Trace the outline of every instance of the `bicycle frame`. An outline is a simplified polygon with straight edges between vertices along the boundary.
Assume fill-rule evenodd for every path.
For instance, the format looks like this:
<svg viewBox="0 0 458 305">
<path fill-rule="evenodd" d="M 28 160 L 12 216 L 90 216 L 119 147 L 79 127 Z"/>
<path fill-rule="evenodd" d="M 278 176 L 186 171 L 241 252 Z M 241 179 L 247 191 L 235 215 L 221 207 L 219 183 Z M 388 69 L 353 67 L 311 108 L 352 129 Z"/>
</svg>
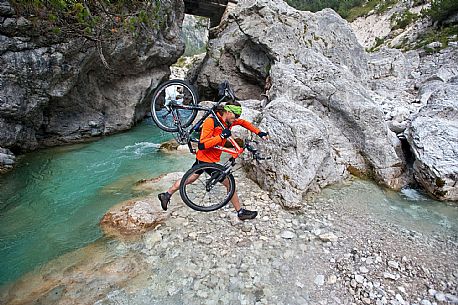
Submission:
<svg viewBox="0 0 458 305">
<path fill-rule="evenodd" d="M 224 129 L 225 128 L 223 124 L 220 120 L 215 111 L 215 108 L 221 103 L 223 99 L 221 99 L 211 108 L 199 106 L 191 106 L 179 104 L 175 104 L 169 105 L 171 109 L 172 115 L 175 123 L 178 128 L 178 132 L 182 137 L 188 134 L 188 132 L 182 128 L 180 122 L 178 114 L 177 109 L 197 110 L 206 112 L 198 122 L 191 128 L 189 133 L 191 133 L 199 130 L 200 127 L 203 123 L 210 115 L 215 118 L 218 125 Z M 215 148 L 231 155 L 235 159 L 243 153 L 244 148 L 240 147 L 235 140 L 231 137 L 229 137 L 228 140 L 233 146 L 233 148 L 228 148 L 220 146 L 219 145 L 214 147 Z M 191 153 L 195 154 L 195 150 L 192 148 L 190 139 L 189 138 L 187 143 Z"/>
</svg>

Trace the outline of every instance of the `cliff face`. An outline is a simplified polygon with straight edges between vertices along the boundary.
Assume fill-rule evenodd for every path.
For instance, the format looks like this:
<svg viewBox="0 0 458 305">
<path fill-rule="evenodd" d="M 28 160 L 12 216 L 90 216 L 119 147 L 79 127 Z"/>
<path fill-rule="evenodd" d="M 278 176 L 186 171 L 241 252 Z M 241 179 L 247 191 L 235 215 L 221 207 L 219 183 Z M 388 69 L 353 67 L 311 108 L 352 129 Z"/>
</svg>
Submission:
<svg viewBox="0 0 458 305">
<path fill-rule="evenodd" d="M 229 79 L 239 97 L 257 99 L 264 90 L 271 101 L 254 103 L 256 112 L 250 116 L 259 122 L 261 128 L 270 132 L 271 140 L 263 145 L 263 150 L 272 155 L 272 161 L 250 166 L 250 175 L 284 205 L 293 208 L 302 204 L 302 195 L 344 179 L 351 173 L 368 176 L 391 188 L 398 189 L 415 180 L 438 199 L 456 200 L 458 168 L 453 160 L 457 160 L 458 143 L 455 136 L 457 103 L 456 94 L 456 45 L 432 55 L 419 51 L 404 53 L 395 49 L 383 49 L 378 53 L 367 54 L 359 43 L 349 24 L 330 9 L 314 13 L 297 11 L 283 3 L 270 0 L 241 0 L 236 8 L 220 26 L 216 35 L 209 43 L 209 51 L 197 76 L 193 79 L 200 87 L 201 92 L 210 91 L 221 79 Z M 414 158 L 412 169 L 408 169 L 405 154 Z M 403 151 L 399 138 L 405 142 Z"/>
<path fill-rule="evenodd" d="M 31 21 L 18 14 L 13 6 L 7 1 L 3 0 L 0 4 L 0 84 L 1 88 L 0 103 L 0 147 L 7 148 L 17 153 L 32 150 L 38 147 L 81 141 L 90 137 L 108 134 L 127 129 L 144 116 L 148 103 L 147 97 L 156 86 L 170 74 L 169 66 L 184 52 L 184 46 L 180 34 L 180 28 L 184 15 L 183 1 L 160 1 L 158 17 L 162 18 L 160 28 L 150 30 L 144 35 L 119 35 L 114 39 L 104 41 L 100 47 L 93 41 L 81 37 L 49 36 L 36 36 Z M 110 69 L 101 60 L 100 52 L 102 52 Z"/>
<path fill-rule="evenodd" d="M 389 130 L 378 105 L 371 99 L 368 84 L 370 73 L 367 55 L 359 44 L 348 23 L 330 9 L 314 13 L 297 11 L 284 3 L 271 0 L 240 0 L 238 6 L 220 26 L 218 36 L 209 42 L 210 50 L 196 81 L 203 89 L 212 87 L 214 83 L 228 78 L 235 88 L 236 94 L 244 98 L 258 98 L 266 83 L 270 102 L 264 108 L 259 101 L 259 113 L 253 116 L 261 128 L 270 133 L 270 141 L 263 143 L 263 151 L 272 156 L 272 161 L 249 167 L 250 174 L 258 183 L 271 192 L 273 199 L 290 208 L 295 208 L 303 204 L 302 197 L 309 192 L 344 179 L 352 172 L 373 176 L 378 181 L 393 188 L 400 188 L 404 183 L 404 163 L 399 140 Z"/>
</svg>

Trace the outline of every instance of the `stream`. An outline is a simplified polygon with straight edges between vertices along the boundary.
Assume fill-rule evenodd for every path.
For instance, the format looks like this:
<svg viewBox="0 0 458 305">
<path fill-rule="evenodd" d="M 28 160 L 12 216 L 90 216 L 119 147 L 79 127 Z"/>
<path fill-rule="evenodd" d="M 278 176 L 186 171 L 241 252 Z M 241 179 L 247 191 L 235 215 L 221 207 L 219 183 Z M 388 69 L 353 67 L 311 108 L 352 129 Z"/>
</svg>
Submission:
<svg viewBox="0 0 458 305">
<path fill-rule="evenodd" d="M 164 173 L 176 171 L 185 171 L 193 163 L 193 156 L 161 152 L 158 145 L 172 137 L 146 121 L 129 131 L 104 138 L 99 141 L 41 150 L 21 157 L 15 170 L 0 177 L 0 266 L 0 287 L 18 280 L 23 275 L 67 253 L 104 240 L 98 224 L 101 218 L 109 208 L 118 203 L 142 194 L 131 189 L 138 180 L 155 177 Z M 337 198 L 349 201 L 349 205 L 373 216 L 389 220 L 407 229 L 430 235 L 443 234 L 456 236 L 458 232 L 458 206 L 432 200 L 417 189 L 405 189 L 400 192 L 385 190 L 370 182 L 357 179 L 344 184 L 327 188 L 319 195 L 322 199 Z"/>
</svg>

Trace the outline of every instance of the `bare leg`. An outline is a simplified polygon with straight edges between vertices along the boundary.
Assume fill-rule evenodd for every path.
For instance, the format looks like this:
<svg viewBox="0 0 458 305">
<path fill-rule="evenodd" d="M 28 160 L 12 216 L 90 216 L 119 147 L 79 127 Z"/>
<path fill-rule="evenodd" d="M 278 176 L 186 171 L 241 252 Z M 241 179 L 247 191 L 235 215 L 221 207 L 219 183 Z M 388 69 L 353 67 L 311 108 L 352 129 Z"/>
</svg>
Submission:
<svg viewBox="0 0 458 305">
<path fill-rule="evenodd" d="M 232 203 L 236 211 L 238 211 L 241 209 L 241 205 L 238 196 L 237 191 L 235 190 L 233 195 L 231 199 L 231 203 Z M 222 183 L 227 189 L 229 192 L 230 182 L 229 184 L 229 179 L 226 178 Z"/>
<path fill-rule="evenodd" d="M 179 188 L 181 183 L 181 179 L 180 179 L 176 181 L 167 191 L 170 195 L 173 195 Z M 186 182 L 186 185 L 192 183 L 199 178 L 200 175 L 196 174 L 194 174 L 190 176 Z"/>
</svg>

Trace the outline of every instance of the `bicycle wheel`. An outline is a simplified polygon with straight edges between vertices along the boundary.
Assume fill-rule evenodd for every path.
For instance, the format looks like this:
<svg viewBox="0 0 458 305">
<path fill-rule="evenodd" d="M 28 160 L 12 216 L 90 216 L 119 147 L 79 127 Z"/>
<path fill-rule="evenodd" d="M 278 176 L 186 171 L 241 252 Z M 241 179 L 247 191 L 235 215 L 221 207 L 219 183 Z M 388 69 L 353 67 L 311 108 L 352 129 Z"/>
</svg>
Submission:
<svg viewBox="0 0 458 305">
<path fill-rule="evenodd" d="M 187 171 L 183 177 L 180 184 L 180 194 L 183 201 L 190 207 L 195 210 L 200 211 L 207 212 L 216 210 L 222 207 L 228 203 L 232 197 L 235 191 L 235 180 L 232 174 L 228 175 L 224 173 L 225 168 L 222 165 L 209 163 L 211 164 L 200 164 Z M 191 183 L 185 183 L 189 180 L 196 178 L 196 174 L 200 174 L 196 180 Z M 223 180 L 227 180 L 229 188 L 223 185 Z"/>
<path fill-rule="evenodd" d="M 181 127 L 185 128 L 191 125 L 197 114 L 197 109 L 179 109 L 179 105 L 197 106 L 199 100 L 196 92 L 192 85 L 182 80 L 174 79 L 165 82 L 158 87 L 154 93 L 151 104 L 151 112 L 152 118 L 158 127 L 163 130 L 169 132 L 178 132 L 178 126 L 174 119 L 172 109 L 175 109 L 177 117 L 180 122 Z"/>
</svg>

